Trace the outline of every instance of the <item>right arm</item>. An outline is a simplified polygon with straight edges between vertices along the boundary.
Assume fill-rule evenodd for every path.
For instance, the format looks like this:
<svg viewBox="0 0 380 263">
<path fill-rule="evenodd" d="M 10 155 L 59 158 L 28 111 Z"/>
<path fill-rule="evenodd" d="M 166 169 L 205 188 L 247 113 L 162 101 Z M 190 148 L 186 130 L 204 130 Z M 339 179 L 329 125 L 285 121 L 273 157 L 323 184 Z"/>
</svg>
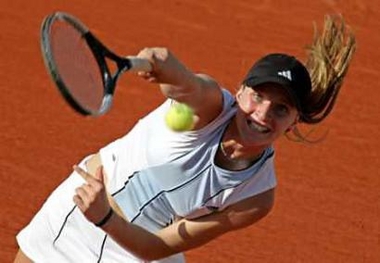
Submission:
<svg viewBox="0 0 380 263">
<path fill-rule="evenodd" d="M 200 129 L 217 117 L 221 111 L 223 106 L 222 92 L 220 87 L 216 81 L 210 77 L 204 74 L 196 74 L 191 71 L 184 65 L 166 48 L 144 48 L 137 56 L 149 60 L 152 65 L 152 72 L 139 72 L 140 76 L 151 82 L 158 83 L 162 92 L 165 97 L 170 98 L 178 102 L 187 104 L 194 110 L 195 116 L 195 125 L 194 129 Z"/>
</svg>

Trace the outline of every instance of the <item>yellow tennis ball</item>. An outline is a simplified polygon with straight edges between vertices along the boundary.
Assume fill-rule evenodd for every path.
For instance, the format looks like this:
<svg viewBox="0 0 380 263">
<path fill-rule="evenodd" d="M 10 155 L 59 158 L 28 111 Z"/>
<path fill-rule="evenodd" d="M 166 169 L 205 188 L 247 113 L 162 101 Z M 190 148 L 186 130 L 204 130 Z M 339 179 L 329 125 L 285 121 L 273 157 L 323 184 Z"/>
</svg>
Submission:
<svg viewBox="0 0 380 263">
<path fill-rule="evenodd" d="M 188 105 L 181 103 L 176 103 L 172 105 L 171 106 L 165 117 L 165 121 L 168 127 L 174 131 L 180 132 L 183 131 L 188 131 L 192 129 L 194 125 L 194 113 L 192 109 Z"/>
</svg>

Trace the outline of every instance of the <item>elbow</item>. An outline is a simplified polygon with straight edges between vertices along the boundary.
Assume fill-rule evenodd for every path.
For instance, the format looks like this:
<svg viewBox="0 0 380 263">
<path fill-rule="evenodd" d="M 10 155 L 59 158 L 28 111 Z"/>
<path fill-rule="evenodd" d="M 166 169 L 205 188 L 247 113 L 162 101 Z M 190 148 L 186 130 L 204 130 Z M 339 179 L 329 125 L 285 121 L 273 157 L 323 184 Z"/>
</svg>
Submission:
<svg viewBox="0 0 380 263">
<path fill-rule="evenodd" d="M 256 214 L 254 217 L 255 219 L 255 221 L 259 221 L 264 218 L 268 216 L 272 210 L 273 210 L 275 201 L 274 196 L 274 192 L 271 192 L 271 193 L 261 204 L 257 209 Z"/>
<path fill-rule="evenodd" d="M 261 218 L 265 217 L 266 216 L 273 210 L 275 202 L 275 189 L 271 189 L 263 193 L 263 194 L 260 200 L 259 211 L 258 213 Z"/>
<path fill-rule="evenodd" d="M 259 215 L 259 219 L 257 220 L 259 220 L 269 215 L 271 211 L 272 211 L 274 206 L 274 202 L 272 203 L 271 203 L 267 206 L 262 207 L 260 210 Z"/>
<path fill-rule="evenodd" d="M 269 215 L 271 211 L 272 211 L 274 206 L 274 202 L 270 202 L 270 203 L 264 205 L 258 208 L 257 209 L 252 215 L 251 220 L 247 220 L 245 227 L 251 225 L 260 221 Z"/>
<path fill-rule="evenodd" d="M 269 213 L 273 210 L 274 204 L 274 190 L 272 189 L 258 196 L 252 198 L 252 202 L 248 202 L 244 203 L 241 207 L 236 207 L 230 211 L 229 216 L 230 221 L 233 229 L 239 229 L 244 228 L 256 223 L 265 217 L 269 215 Z"/>
<path fill-rule="evenodd" d="M 260 209 L 261 217 L 262 218 L 266 217 L 273 209 L 274 208 L 275 200 L 274 191 L 272 191 L 272 192 L 265 202 L 264 201 Z"/>
</svg>

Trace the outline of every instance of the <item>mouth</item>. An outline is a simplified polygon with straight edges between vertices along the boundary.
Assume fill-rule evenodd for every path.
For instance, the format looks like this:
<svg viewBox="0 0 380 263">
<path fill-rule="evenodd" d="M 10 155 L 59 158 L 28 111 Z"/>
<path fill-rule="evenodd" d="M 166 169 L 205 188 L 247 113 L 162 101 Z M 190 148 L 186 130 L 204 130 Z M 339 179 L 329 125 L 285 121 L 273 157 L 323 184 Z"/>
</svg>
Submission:
<svg viewBox="0 0 380 263">
<path fill-rule="evenodd" d="M 259 124 L 256 122 L 252 120 L 247 120 L 247 123 L 250 128 L 251 129 L 255 131 L 260 133 L 265 134 L 269 133 L 271 131 L 270 128 L 267 127 Z"/>
</svg>

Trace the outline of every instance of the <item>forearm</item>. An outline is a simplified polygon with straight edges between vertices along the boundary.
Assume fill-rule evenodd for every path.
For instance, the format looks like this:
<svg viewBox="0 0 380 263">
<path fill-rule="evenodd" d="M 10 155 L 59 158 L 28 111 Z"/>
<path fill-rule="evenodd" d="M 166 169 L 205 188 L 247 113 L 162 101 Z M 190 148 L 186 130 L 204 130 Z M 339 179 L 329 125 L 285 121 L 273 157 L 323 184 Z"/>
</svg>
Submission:
<svg viewBox="0 0 380 263">
<path fill-rule="evenodd" d="M 222 109 L 222 92 L 218 84 L 209 76 L 201 74 L 192 74 L 192 77 L 188 77 L 189 81 L 183 82 L 182 86 L 177 86 L 165 84 L 161 84 L 161 89 L 165 96 L 173 99 L 178 102 L 187 104 L 193 109 L 197 120 L 195 127 L 197 129 L 201 128 L 206 125 L 215 118 L 216 118 Z"/>
<path fill-rule="evenodd" d="M 137 257 L 144 260 L 150 261 L 155 260 L 169 256 L 178 252 L 172 249 L 158 236 L 148 231 L 143 228 L 128 222 L 116 214 L 114 214 L 111 218 L 102 228 L 108 235 L 122 247 Z"/>
<path fill-rule="evenodd" d="M 175 100 L 182 103 L 186 103 L 191 105 L 197 102 L 204 92 L 212 88 L 216 88 L 217 86 L 216 82 L 209 77 L 205 75 L 199 74 L 195 74 L 189 71 L 185 71 L 187 72 L 182 72 L 183 76 L 181 79 L 181 81 L 176 84 L 161 83 L 160 86 L 162 93 L 167 97 Z"/>
<path fill-rule="evenodd" d="M 193 108 L 195 115 L 198 120 L 195 128 L 201 128 L 216 117 L 222 109 L 222 92 L 217 82 L 207 75 L 194 73 L 182 63 L 166 48 L 146 48 L 139 52 L 138 57 L 149 60 L 152 65 L 152 72 L 139 72 L 139 76 L 151 82 L 158 83 L 164 96 L 186 104 Z"/>
</svg>

